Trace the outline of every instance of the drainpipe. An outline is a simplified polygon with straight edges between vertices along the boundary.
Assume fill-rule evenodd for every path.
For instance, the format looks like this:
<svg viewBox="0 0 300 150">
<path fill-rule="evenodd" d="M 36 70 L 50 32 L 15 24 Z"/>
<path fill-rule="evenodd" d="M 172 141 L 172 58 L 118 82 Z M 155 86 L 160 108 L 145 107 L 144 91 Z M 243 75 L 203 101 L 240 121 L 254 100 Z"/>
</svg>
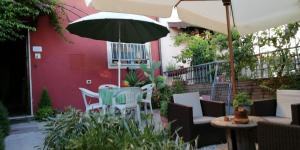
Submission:
<svg viewBox="0 0 300 150">
<path fill-rule="evenodd" d="M 160 75 L 163 75 L 162 60 L 162 58 L 161 57 L 162 55 L 161 52 L 162 54 L 161 49 L 161 40 L 158 40 L 158 45 L 159 55 L 159 59 L 161 63 L 160 68 Z"/>
<path fill-rule="evenodd" d="M 161 49 L 161 39 L 158 40 L 158 44 L 159 58 L 160 63 L 161 61 L 160 70 L 160 75 L 163 75 L 162 62 L 162 57 L 161 59 L 162 54 Z M 156 19 L 159 23 L 159 18 L 157 18 Z"/>
</svg>

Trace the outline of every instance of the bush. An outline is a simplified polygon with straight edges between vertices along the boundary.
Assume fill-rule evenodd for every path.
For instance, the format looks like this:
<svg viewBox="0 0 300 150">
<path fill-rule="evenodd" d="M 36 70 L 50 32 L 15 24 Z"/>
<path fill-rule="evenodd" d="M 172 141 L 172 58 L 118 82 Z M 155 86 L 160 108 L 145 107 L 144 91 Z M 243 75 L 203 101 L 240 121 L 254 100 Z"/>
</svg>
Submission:
<svg viewBox="0 0 300 150">
<path fill-rule="evenodd" d="M 286 77 L 288 80 L 288 82 L 286 82 L 282 85 L 281 85 L 280 89 L 293 90 L 300 90 L 300 75 L 291 75 Z"/>
<path fill-rule="evenodd" d="M 0 130 L 2 130 L 2 134 L 3 132 L 4 136 L 7 136 L 9 133 L 10 129 L 9 124 L 10 126 L 8 118 L 8 114 L 7 110 L 1 102 L 0 103 Z"/>
<path fill-rule="evenodd" d="M 172 89 L 174 94 L 177 94 L 184 93 L 186 90 L 185 82 L 181 80 L 177 80 L 179 79 L 175 80 L 174 80 L 172 84 Z"/>
<path fill-rule="evenodd" d="M 55 114 L 53 109 L 51 108 L 53 107 L 45 106 L 47 107 L 43 107 L 39 109 L 38 110 L 36 114 L 36 119 L 39 120 L 44 120 L 50 117 L 54 116 L 54 114 Z"/>
<path fill-rule="evenodd" d="M 5 146 L 4 148 L 4 137 L 5 137 L 3 132 L 0 128 L 0 150 L 4 150 Z"/>
<path fill-rule="evenodd" d="M 168 106 L 169 102 L 167 101 L 160 101 L 160 113 L 161 115 L 166 117 L 168 112 Z"/>
<path fill-rule="evenodd" d="M 142 149 L 156 149 L 173 150 L 186 149 L 189 144 L 185 144 L 180 138 L 178 141 L 173 141 L 167 129 L 156 129 L 153 124 L 150 123 L 153 121 L 146 121 L 145 127 L 140 128 L 134 120 L 126 119 L 111 115 L 104 115 L 98 112 L 87 113 L 83 113 L 71 108 L 68 111 L 48 123 L 48 134 L 45 139 L 44 145 L 44 149 L 83 149 L 88 150 L 101 149 L 105 150 L 116 149 L 125 149 L 129 150 Z"/>
<path fill-rule="evenodd" d="M 170 101 L 173 93 L 172 90 L 173 89 L 169 86 L 165 85 L 164 87 L 159 89 L 155 89 L 153 92 L 153 96 L 152 97 L 154 102 L 166 101 Z"/>
<path fill-rule="evenodd" d="M 49 107 L 52 107 L 51 99 L 50 99 L 47 89 L 43 89 L 39 103 L 39 108 L 47 107 L 51 106 Z"/>
<path fill-rule="evenodd" d="M 171 71 L 176 70 L 176 64 L 175 63 L 169 62 L 166 67 L 167 72 L 168 71 Z"/>
<path fill-rule="evenodd" d="M 48 118 L 53 116 L 54 115 L 54 111 L 52 107 L 51 98 L 50 98 L 47 90 L 45 89 L 43 89 L 40 100 L 38 107 L 39 105 L 39 107 L 37 111 L 36 116 L 35 116 L 37 120 L 44 120 Z"/>
</svg>

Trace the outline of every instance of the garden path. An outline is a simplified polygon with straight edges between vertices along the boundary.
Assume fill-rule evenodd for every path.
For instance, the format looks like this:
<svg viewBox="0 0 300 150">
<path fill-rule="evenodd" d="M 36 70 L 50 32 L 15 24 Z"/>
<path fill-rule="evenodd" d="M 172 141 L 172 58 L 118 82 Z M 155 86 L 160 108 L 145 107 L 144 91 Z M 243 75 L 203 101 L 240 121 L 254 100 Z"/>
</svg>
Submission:
<svg viewBox="0 0 300 150">
<path fill-rule="evenodd" d="M 45 138 L 45 133 L 43 133 L 44 125 L 44 123 L 33 121 L 28 121 L 26 122 L 14 124 L 11 125 L 11 130 L 10 135 L 6 137 L 5 142 L 5 150 L 36 150 L 40 147 L 42 146 L 44 138 Z"/>
</svg>

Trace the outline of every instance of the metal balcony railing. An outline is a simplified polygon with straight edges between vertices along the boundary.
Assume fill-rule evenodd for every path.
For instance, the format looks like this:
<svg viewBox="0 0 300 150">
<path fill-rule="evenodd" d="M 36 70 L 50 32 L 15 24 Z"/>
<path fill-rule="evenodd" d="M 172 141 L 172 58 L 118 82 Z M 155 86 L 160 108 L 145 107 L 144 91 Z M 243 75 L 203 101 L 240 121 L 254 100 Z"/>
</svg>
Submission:
<svg viewBox="0 0 300 150">
<path fill-rule="evenodd" d="M 192 85 L 190 84 L 209 83 L 213 83 L 216 79 L 220 80 L 224 82 L 229 80 L 229 63 L 225 61 L 215 61 L 213 62 L 208 63 L 192 66 L 187 68 L 183 68 L 171 71 L 164 72 L 164 76 L 165 75 L 174 79 L 179 79 L 186 82 L 187 84 Z"/>
<path fill-rule="evenodd" d="M 150 58 L 150 46 L 149 44 L 145 44 L 127 43 L 120 43 L 120 44 L 117 42 L 108 42 L 108 59 L 110 66 L 117 66 L 117 64 L 119 57 L 119 52 L 120 54 L 120 59 L 122 63 L 122 66 L 128 67 L 133 66 L 139 66 L 139 64 L 146 64 L 149 62 Z"/>
</svg>

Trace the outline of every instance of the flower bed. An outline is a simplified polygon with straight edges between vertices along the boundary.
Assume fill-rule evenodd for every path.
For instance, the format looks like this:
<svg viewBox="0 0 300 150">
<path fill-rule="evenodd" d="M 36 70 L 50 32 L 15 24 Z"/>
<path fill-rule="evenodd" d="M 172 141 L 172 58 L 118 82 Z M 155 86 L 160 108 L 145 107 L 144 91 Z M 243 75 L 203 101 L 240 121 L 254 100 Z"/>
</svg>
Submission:
<svg viewBox="0 0 300 150">
<path fill-rule="evenodd" d="M 44 149 L 84 149 L 88 150 L 97 149 L 153 149 L 176 150 L 189 148 L 194 149 L 187 143 L 185 143 L 180 139 L 173 141 L 168 129 L 156 128 L 152 123 L 151 119 L 147 119 L 143 120 L 144 124 L 141 129 L 133 119 L 125 119 L 118 116 L 110 115 L 104 115 L 98 112 L 90 113 L 83 113 L 74 109 L 70 109 L 49 122 L 47 126 L 49 131 L 44 143 Z"/>
</svg>

